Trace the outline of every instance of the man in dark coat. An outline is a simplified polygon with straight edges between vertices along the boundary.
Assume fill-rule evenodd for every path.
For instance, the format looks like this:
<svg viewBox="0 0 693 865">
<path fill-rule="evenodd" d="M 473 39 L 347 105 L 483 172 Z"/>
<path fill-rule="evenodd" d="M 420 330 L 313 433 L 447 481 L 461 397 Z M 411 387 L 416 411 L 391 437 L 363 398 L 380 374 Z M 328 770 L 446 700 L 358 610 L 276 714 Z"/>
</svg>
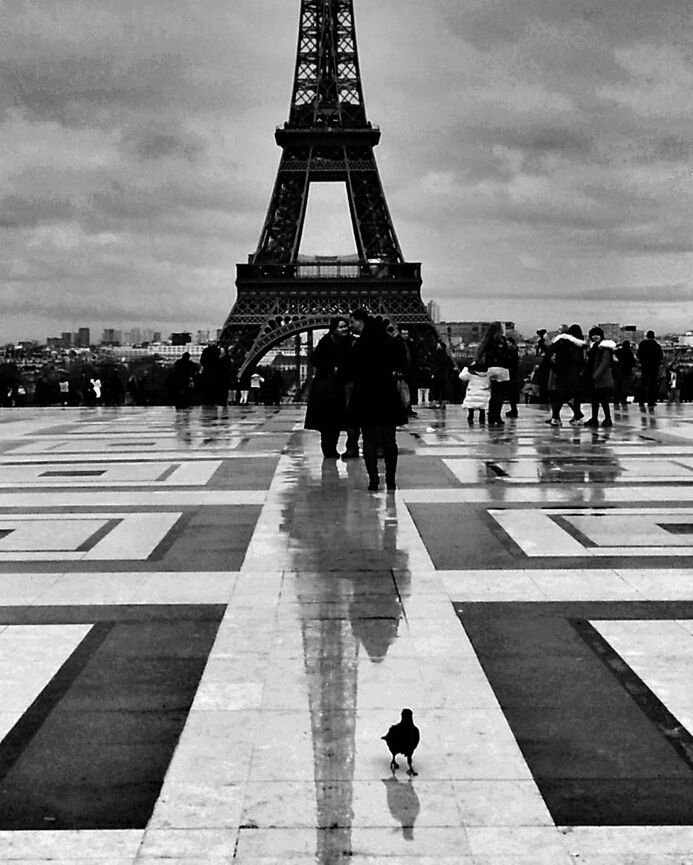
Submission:
<svg viewBox="0 0 693 865">
<path fill-rule="evenodd" d="M 627 407 L 627 398 L 632 388 L 633 380 L 633 373 L 636 363 L 636 357 L 632 350 L 628 340 L 624 340 L 614 353 L 615 363 L 613 371 L 614 381 L 614 406 L 620 406 Z"/>
<path fill-rule="evenodd" d="M 186 351 L 174 364 L 172 373 L 173 381 L 173 389 L 175 408 L 182 409 L 190 407 L 193 403 L 195 392 L 195 380 L 198 368 L 197 364 L 191 360 L 190 353 Z M 143 399 L 143 383 L 140 381 L 140 398 Z"/>
<path fill-rule="evenodd" d="M 418 402 L 416 388 L 418 376 L 418 354 L 416 345 L 410 334 L 409 328 L 405 325 L 399 327 L 397 338 L 401 340 L 404 358 L 403 380 L 409 391 L 410 402 L 408 408 L 408 412 L 409 416 L 416 417 L 418 413 L 411 407 Z"/>
<path fill-rule="evenodd" d="M 661 346 L 655 338 L 654 331 L 650 330 L 646 332 L 646 337 L 638 346 L 637 355 L 641 369 L 641 378 L 639 398 L 639 407 L 644 410 L 646 401 L 649 408 L 654 408 L 657 402 L 659 379 L 659 370 L 663 357 L 663 352 Z"/>
<path fill-rule="evenodd" d="M 329 332 L 321 338 L 311 356 L 310 361 L 315 370 L 308 400 L 304 428 L 321 431 L 321 450 L 325 459 L 333 459 L 339 457 L 337 446 L 340 431 L 347 428 L 347 386 L 351 378 L 350 367 L 352 341 L 349 332 L 349 324 L 346 318 L 338 317 L 331 320 Z"/>
<path fill-rule="evenodd" d="M 396 340 L 388 335 L 381 320 L 374 319 L 364 310 L 358 309 L 351 313 L 351 329 L 358 337 L 355 342 L 353 352 L 353 389 L 350 406 L 350 413 L 362 430 L 363 440 L 363 456 L 369 478 L 368 490 L 377 491 L 379 487 L 378 462 L 378 448 L 382 448 L 385 464 L 387 490 L 396 490 L 396 469 L 398 458 L 398 449 L 396 439 L 396 427 L 407 423 L 407 412 L 398 391 L 397 383 L 402 377 L 402 354 Z"/>
</svg>

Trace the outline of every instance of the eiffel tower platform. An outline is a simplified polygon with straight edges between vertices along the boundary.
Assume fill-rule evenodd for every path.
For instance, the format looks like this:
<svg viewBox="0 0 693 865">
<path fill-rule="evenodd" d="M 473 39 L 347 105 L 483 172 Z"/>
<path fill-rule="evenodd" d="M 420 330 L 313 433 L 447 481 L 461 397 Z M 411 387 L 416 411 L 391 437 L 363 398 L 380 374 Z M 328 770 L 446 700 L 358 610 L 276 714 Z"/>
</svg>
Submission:
<svg viewBox="0 0 693 865">
<path fill-rule="evenodd" d="M 317 434 L 302 430 L 303 407 L 27 409 L 0 412 L 0 862 L 108 863 L 388 865 L 682 865 L 693 862 L 693 405 L 619 411 L 612 429 L 549 427 L 542 407 L 526 406 L 500 430 L 468 425 L 462 407 L 424 408 L 399 435 L 398 491 L 369 493 L 362 461 L 323 461 Z M 409 706 L 422 733 L 410 778 L 403 758 L 394 774 L 382 735 Z"/>
</svg>

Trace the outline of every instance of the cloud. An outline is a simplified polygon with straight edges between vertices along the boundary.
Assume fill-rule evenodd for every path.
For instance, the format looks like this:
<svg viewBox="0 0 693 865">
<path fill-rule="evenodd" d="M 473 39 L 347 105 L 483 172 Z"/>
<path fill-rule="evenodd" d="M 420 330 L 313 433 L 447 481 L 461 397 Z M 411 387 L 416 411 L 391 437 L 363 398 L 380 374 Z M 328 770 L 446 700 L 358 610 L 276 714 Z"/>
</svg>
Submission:
<svg viewBox="0 0 693 865">
<path fill-rule="evenodd" d="M 376 154 L 387 199 L 405 256 L 422 261 L 427 295 L 441 298 L 464 317 L 489 317 L 483 299 L 497 297 L 509 319 L 560 314 L 572 302 L 595 309 L 604 301 L 588 293 L 607 285 L 607 303 L 629 318 L 647 303 L 642 286 L 687 286 L 693 216 L 693 119 L 690 108 L 689 0 L 580 0 L 381 0 L 356 5 L 357 32 L 368 117 L 384 129 Z M 47 332 L 92 308 L 103 325 L 119 326 L 120 318 L 154 327 L 162 315 L 187 326 L 221 324 L 232 303 L 235 265 L 257 246 L 280 155 L 272 134 L 288 115 L 300 3 L 283 0 L 203 0 L 196 4 L 143 0 L 136 5 L 119 2 L 12 0 L 4 5 L 0 47 L 0 288 L 3 292 L 2 340 L 22 317 Z M 339 222 L 331 210 L 321 224 L 320 244 Z M 673 317 L 686 303 L 678 288 L 678 304 L 664 304 Z"/>
<path fill-rule="evenodd" d="M 693 64 L 689 62 L 682 50 L 670 45 L 659 46 L 646 44 L 641 44 L 632 47 L 617 49 L 615 53 L 616 61 L 630 76 L 626 82 L 607 85 L 599 89 L 598 94 L 602 99 L 614 103 L 638 115 L 660 118 L 671 116 L 679 118 L 693 116 L 690 94 L 693 87 Z"/>
</svg>

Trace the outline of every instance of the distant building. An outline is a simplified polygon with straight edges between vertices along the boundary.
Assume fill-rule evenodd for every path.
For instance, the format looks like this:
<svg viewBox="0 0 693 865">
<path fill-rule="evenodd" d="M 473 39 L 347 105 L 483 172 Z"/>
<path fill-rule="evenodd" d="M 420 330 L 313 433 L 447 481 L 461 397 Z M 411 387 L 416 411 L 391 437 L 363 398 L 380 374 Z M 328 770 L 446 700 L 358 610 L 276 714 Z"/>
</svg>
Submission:
<svg viewBox="0 0 693 865">
<path fill-rule="evenodd" d="M 644 331 L 634 325 L 623 325 L 611 322 L 612 323 L 600 323 L 596 324 L 604 331 L 605 338 L 612 340 L 620 344 L 623 340 L 628 340 L 633 345 L 637 345 L 644 337 Z"/>
<path fill-rule="evenodd" d="M 460 321 L 456 322 L 437 322 L 437 328 L 441 338 L 452 349 L 461 348 L 471 344 L 478 344 L 481 340 L 492 323 L 491 321 Z M 517 334 L 514 321 L 501 322 L 502 331 L 507 335 L 515 338 Z"/>
<path fill-rule="evenodd" d="M 107 328 L 103 330 L 100 342 L 101 345 L 120 345 L 122 341 L 122 332 L 111 328 Z"/>
<path fill-rule="evenodd" d="M 209 330 L 198 330 L 196 333 L 195 342 L 200 345 L 209 343 L 210 339 L 210 335 Z"/>
<path fill-rule="evenodd" d="M 427 302 L 426 307 L 429 315 L 434 324 L 438 324 L 440 321 L 440 306 L 435 300 L 431 300 Z"/>
<path fill-rule="evenodd" d="M 73 343 L 73 336 L 72 332 L 61 332 L 61 342 L 63 348 L 68 348 L 72 347 Z"/>
<path fill-rule="evenodd" d="M 77 348 L 89 348 L 91 344 L 90 333 L 90 328 L 86 327 L 80 327 L 75 335 L 74 346 Z"/>
<path fill-rule="evenodd" d="M 638 328 L 634 325 L 628 325 L 621 327 L 620 332 L 619 341 L 628 340 L 632 345 L 636 345 L 644 339 L 644 330 Z"/>
<path fill-rule="evenodd" d="M 621 342 L 621 327 L 620 323 L 598 323 L 598 326 L 603 330 L 605 339 L 610 339 L 616 342 Z"/>
<path fill-rule="evenodd" d="M 170 341 L 172 345 L 186 345 L 192 342 L 191 336 L 190 332 L 175 332 L 170 334 Z"/>
</svg>

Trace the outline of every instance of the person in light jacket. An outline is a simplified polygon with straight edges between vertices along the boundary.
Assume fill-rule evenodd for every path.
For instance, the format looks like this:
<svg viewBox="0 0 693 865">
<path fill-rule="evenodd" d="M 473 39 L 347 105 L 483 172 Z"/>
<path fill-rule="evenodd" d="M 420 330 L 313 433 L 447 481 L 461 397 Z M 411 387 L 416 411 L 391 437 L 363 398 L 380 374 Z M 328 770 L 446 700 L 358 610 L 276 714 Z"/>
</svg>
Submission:
<svg viewBox="0 0 693 865">
<path fill-rule="evenodd" d="M 464 368 L 459 375 L 460 380 L 467 383 L 467 387 L 463 403 L 464 407 L 467 408 L 467 421 L 470 426 L 474 424 L 474 413 L 478 410 L 478 420 L 480 425 L 484 425 L 486 421 L 486 411 L 489 404 L 491 389 L 491 383 L 486 365 L 482 361 L 477 361 Z"/>
</svg>

